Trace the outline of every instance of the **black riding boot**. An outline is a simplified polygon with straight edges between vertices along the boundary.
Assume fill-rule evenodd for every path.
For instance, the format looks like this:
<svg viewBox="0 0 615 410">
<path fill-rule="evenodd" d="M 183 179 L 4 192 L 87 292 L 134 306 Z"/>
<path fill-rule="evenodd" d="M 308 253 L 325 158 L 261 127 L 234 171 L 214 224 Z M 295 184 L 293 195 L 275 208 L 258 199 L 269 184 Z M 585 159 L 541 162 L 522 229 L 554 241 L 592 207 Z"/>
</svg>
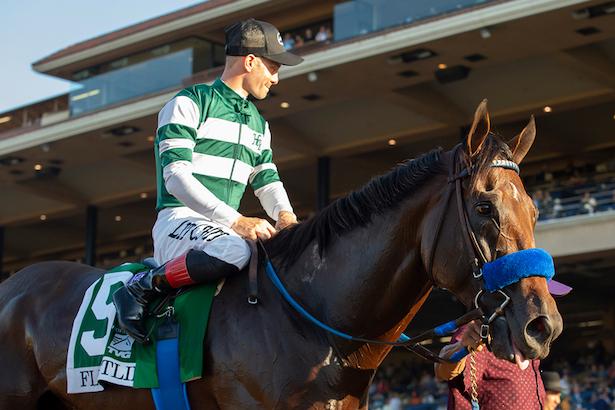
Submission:
<svg viewBox="0 0 615 410">
<path fill-rule="evenodd" d="M 170 293 L 173 289 L 204 282 L 215 281 L 239 272 L 238 268 L 234 265 L 209 255 L 203 251 L 191 249 L 188 253 L 171 260 L 165 264 L 148 272 L 135 275 L 125 286 L 118 289 L 113 296 L 113 302 L 116 307 L 119 325 L 138 342 L 145 343 L 149 341 L 145 324 L 145 318 L 148 313 L 147 305 L 157 297 Z"/>
<path fill-rule="evenodd" d="M 149 340 L 145 326 L 145 319 L 147 312 L 147 307 L 150 302 L 157 297 L 168 293 L 173 290 L 168 281 L 165 274 L 166 264 L 146 272 L 137 274 L 128 281 L 126 285 L 118 289 L 113 295 L 113 302 L 116 308 L 119 325 L 131 336 L 139 343 L 147 343 Z"/>
</svg>

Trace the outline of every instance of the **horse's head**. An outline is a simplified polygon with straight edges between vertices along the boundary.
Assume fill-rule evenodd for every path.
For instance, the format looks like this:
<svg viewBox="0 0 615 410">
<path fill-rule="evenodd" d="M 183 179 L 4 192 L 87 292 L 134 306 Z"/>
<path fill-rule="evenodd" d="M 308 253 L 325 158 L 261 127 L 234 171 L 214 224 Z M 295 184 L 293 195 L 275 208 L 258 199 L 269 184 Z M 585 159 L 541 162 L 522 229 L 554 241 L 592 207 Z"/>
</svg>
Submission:
<svg viewBox="0 0 615 410">
<path fill-rule="evenodd" d="M 451 174 L 459 173 L 464 168 L 469 170 L 469 176 L 460 178 L 457 193 L 453 186 L 458 183 L 449 181 L 450 199 L 447 204 L 440 233 L 433 243 L 436 248 L 433 260 L 432 276 L 437 285 L 449 289 L 468 307 L 474 307 L 476 295 L 484 288 L 483 279 L 474 277 L 481 270 L 472 268 L 475 257 L 478 261 L 478 266 L 518 251 L 535 247 L 534 228 L 537 218 L 537 210 L 524 188 L 522 181 L 510 161 L 520 164 L 533 143 L 535 136 L 535 126 L 533 118 L 521 132 L 506 144 L 490 133 L 490 124 L 486 101 L 482 101 L 476 111 L 474 120 L 465 142 L 461 147 L 449 153 L 449 160 L 459 164 L 456 168 L 451 168 Z M 522 367 L 527 364 L 527 359 L 547 357 L 551 344 L 562 331 L 562 320 L 544 276 L 528 276 L 504 287 L 502 291 L 511 299 L 502 314 L 490 323 L 491 349 L 497 357 L 517 362 Z M 478 305 L 489 315 L 495 311 L 505 298 L 504 293 L 483 291 L 478 299 Z M 493 167 L 494 160 L 500 160 L 500 166 Z M 434 215 L 442 211 L 433 210 Z"/>
</svg>

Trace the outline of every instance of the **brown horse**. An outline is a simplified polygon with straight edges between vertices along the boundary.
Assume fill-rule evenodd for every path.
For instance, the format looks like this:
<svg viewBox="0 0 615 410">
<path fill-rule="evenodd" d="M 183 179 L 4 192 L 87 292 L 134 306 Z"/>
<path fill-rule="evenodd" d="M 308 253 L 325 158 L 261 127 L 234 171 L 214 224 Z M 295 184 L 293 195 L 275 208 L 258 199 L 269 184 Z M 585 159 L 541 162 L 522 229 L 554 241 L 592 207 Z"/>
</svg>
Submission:
<svg viewBox="0 0 615 410">
<path fill-rule="evenodd" d="M 401 165 L 344 198 L 337 200 L 314 218 L 282 232 L 265 244 L 289 292 L 314 315 L 339 330 L 362 337 L 394 342 L 406 328 L 434 286 L 448 289 L 470 308 L 481 284 L 472 278 L 471 258 L 461 226 L 456 197 L 447 200 L 450 183 L 447 171 L 454 158 L 453 151 L 436 150 Z M 188 395 L 193 409 L 367 409 L 367 390 L 377 368 L 391 347 L 342 340 L 317 329 L 290 308 L 267 278 L 260 280 L 260 305 L 246 304 L 246 276 L 237 276 L 229 279 L 214 303 L 206 339 L 204 377 L 188 384 Z M 154 408 L 149 391 L 108 386 L 105 392 L 67 395 L 65 367 L 70 328 L 86 288 L 101 275 L 102 271 L 76 263 L 52 262 L 28 266 L 0 285 L 0 409 L 65 408 L 90 409 L 137 409 Z M 533 121 L 507 145 L 491 134 L 485 101 L 476 110 L 473 125 L 461 150 L 454 151 L 473 171 L 471 177 L 463 179 L 463 195 L 459 196 L 468 213 L 468 223 L 486 260 L 535 246 L 533 232 L 537 213 L 516 171 L 488 166 L 497 158 L 520 163 L 533 143 L 535 132 Z M 563 323 L 543 277 L 529 277 L 505 288 L 512 301 L 497 326 L 491 326 L 492 349 L 497 356 L 511 360 L 514 345 L 526 358 L 545 358 Z"/>
</svg>

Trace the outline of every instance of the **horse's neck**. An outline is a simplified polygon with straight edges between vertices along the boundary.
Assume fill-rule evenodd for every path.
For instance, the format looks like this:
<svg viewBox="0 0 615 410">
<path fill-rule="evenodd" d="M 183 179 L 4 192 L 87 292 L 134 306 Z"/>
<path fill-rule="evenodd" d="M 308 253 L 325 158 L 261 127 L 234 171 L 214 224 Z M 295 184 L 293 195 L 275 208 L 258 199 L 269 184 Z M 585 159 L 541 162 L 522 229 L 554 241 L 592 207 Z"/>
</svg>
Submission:
<svg viewBox="0 0 615 410">
<path fill-rule="evenodd" d="M 375 217 L 366 227 L 358 228 L 338 239 L 326 251 L 322 259 L 315 243 L 306 251 L 289 272 L 292 278 L 290 284 L 304 304 L 333 327 L 356 336 L 393 341 L 401 334 L 425 299 L 431 286 L 421 262 L 420 249 L 420 233 L 421 221 L 428 210 L 427 204 L 431 194 L 424 188 L 404 204 Z M 384 346 L 361 346 L 355 342 L 344 342 L 335 337 L 338 349 L 345 357 L 347 364 L 360 368 L 376 368 L 391 349 Z"/>
</svg>

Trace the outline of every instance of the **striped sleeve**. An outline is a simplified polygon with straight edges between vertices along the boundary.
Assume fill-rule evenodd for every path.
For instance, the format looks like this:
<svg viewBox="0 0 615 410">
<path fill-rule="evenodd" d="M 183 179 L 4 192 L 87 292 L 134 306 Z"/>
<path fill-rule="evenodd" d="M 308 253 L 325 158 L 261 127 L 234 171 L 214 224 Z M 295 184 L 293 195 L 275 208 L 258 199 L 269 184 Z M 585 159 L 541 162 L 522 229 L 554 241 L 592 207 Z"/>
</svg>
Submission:
<svg viewBox="0 0 615 410">
<path fill-rule="evenodd" d="M 271 148 L 271 135 L 268 122 L 266 123 L 262 146 L 262 150 L 249 177 L 249 181 L 254 191 L 256 191 L 272 183 L 280 181 L 280 179 L 277 168 L 273 162 L 273 156 Z"/>
<path fill-rule="evenodd" d="M 293 212 L 288 196 L 281 181 L 276 167 L 273 161 L 271 146 L 271 135 L 268 123 L 266 123 L 262 147 L 262 151 L 250 176 L 249 180 L 254 192 L 268 215 L 277 222 L 279 211 L 285 211 Z"/>
<path fill-rule="evenodd" d="M 158 116 L 157 143 L 158 152 L 162 169 L 174 162 L 179 161 L 192 161 L 192 154 L 195 144 L 197 131 L 200 120 L 200 109 L 197 103 L 198 99 L 191 93 L 185 89 L 172 99 L 163 107 Z"/>
</svg>

